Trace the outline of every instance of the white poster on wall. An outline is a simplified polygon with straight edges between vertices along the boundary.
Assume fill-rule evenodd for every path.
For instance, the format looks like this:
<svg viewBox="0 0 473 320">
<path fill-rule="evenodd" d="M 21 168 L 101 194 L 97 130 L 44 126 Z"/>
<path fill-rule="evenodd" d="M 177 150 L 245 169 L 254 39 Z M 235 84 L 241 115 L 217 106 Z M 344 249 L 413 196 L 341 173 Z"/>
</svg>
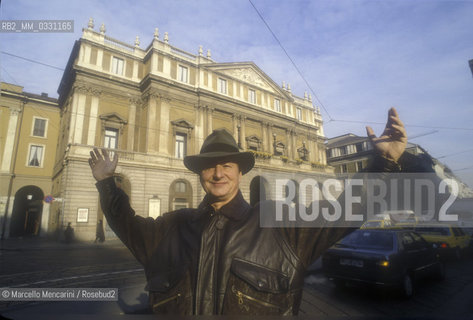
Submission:
<svg viewBox="0 0 473 320">
<path fill-rule="evenodd" d="M 87 208 L 78 208 L 77 213 L 77 222 L 88 222 L 88 213 L 89 209 Z"/>
<path fill-rule="evenodd" d="M 149 217 L 156 218 L 161 215 L 160 208 L 160 199 L 156 198 L 153 198 L 149 199 Z"/>
</svg>

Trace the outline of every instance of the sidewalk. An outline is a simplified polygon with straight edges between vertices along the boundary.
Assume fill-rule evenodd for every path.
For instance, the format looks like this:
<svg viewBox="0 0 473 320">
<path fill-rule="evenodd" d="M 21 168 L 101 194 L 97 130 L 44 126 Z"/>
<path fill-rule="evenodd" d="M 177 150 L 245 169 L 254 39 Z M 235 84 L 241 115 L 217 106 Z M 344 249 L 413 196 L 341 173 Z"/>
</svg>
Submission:
<svg viewBox="0 0 473 320">
<path fill-rule="evenodd" d="M 123 243 L 119 239 L 115 239 L 107 240 L 102 243 L 99 242 L 95 243 L 92 241 L 79 241 L 77 240 L 70 243 L 66 243 L 63 241 L 58 241 L 50 238 L 32 237 L 28 237 L 24 238 L 12 238 L 0 240 L 0 250 L 20 251 L 27 250 L 42 250 L 51 249 L 78 248 L 99 246 L 114 247 L 124 247 Z"/>
</svg>

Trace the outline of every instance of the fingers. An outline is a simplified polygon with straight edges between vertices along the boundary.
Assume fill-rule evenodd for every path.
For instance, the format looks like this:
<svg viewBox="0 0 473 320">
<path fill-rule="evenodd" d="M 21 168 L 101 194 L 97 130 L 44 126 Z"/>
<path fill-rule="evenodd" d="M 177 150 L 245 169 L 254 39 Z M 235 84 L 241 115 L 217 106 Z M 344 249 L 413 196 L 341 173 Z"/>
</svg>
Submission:
<svg viewBox="0 0 473 320">
<path fill-rule="evenodd" d="M 404 126 L 403 122 L 400 119 L 400 118 L 394 116 L 390 116 L 390 122 L 391 124 L 395 124 L 400 126 Z"/>
<path fill-rule="evenodd" d="M 105 148 L 100 149 L 102 150 L 102 153 L 104 157 L 105 162 L 106 161 L 110 161 L 110 158 L 108 152 Z"/>
<path fill-rule="evenodd" d="M 375 136 L 373 129 L 369 126 L 366 126 L 366 130 L 368 138 L 369 138 L 371 142 L 372 141 L 376 138 L 376 134 Z"/>
<path fill-rule="evenodd" d="M 407 140 L 407 134 L 405 128 L 402 126 L 396 125 L 394 124 L 392 125 L 393 129 L 391 135 L 395 136 L 399 139 L 403 140 Z"/>
<path fill-rule="evenodd" d="M 95 163 L 94 162 L 91 157 L 90 159 L 89 157 L 88 162 L 90 167 L 93 168 Z"/>
<path fill-rule="evenodd" d="M 118 162 L 118 153 L 115 152 L 113 156 L 113 164 L 116 166 Z"/>
<path fill-rule="evenodd" d="M 393 116 L 399 118 L 399 116 L 397 110 L 393 107 L 391 107 L 388 112 L 389 116 Z"/>
<path fill-rule="evenodd" d="M 103 158 L 98 149 L 96 148 L 94 148 L 93 151 L 95 155 L 97 161 L 98 160 L 103 160 Z"/>
<path fill-rule="evenodd" d="M 407 140 L 407 133 L 404 126 L 403 122 L 400 119 L 396 109 L 393 107 L 389 110 L 388 115 L 389 113 L 389 119 L 388 123 L 386 127 L 386 131 L 388 131 L 390 135 L 395 135 L 401 138 L 406 138 Z"/>
<path fill-rule="evenodd" d="M 97 162 L 103 161 L 107 162 L 111 162 L 117 165 L 118 161 L 118 154 L 117 152 L 113 152 L 113 158 L 114 159 L 110 160 L 110 156 L 108 151 L 104 148 L 101 149 L 102 153 L 101 155 L 100 151 L 96 148 L 94 148 L 93 151 L 90 151 L 90 157 L 88 160 L 90 166 L 97 164 Z"/>
<path fill-rule="evenodd" d="M 97 160 L 97 156 L 96 158 L 95 152 L 96 148 L 94 148 L 93 151 L 90 151 L 90 157 L 92 158 L 88 159 L 92 161 L 92 162 L 96 162 Z"/>
</svg>

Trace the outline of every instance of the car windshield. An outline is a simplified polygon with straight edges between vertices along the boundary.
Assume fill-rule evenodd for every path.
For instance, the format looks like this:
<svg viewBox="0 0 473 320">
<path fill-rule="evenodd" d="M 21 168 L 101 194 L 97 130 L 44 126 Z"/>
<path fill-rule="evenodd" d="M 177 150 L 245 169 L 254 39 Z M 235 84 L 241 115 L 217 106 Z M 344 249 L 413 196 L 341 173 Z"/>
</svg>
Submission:
<svg viewBox="0 0 473 320">
<path fill-rule="evenodd" d="M 383 250 L 393 250 L 393 234 L 388 232 L 368 231 L 363 231 L 359 230 L 352 233 L 340 241 L 341 244 L 347 246 L 359 248 L 365 248 Z"/>
<path fill-rule="evenodd" d="M 364 227 L 376 228 L 377 227 L 382 227 L 382 222 L 380 221 L 368 221 L 364 223 Z"/>
<path fill-rule="evenodd" d="M 451 235 L 450 230 L 448 227 L 418 227 L 420 228 L 416 228 L 416 232 L 423 234 L 436 235 L 447 236 Z"/>
</svg>

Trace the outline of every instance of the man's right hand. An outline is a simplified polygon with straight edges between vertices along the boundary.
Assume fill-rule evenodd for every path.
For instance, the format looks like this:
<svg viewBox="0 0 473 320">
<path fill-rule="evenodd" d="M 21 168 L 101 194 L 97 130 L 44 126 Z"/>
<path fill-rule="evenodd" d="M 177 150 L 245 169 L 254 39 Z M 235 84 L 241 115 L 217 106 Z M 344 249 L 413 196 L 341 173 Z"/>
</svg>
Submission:
<svg viewBox="0 0 473 320">
<path fill-rule="evenodd" d="M 113 160 L 111 160 L 108 153 L 106 149 L 101 149 L 103 156 L 102 156 L 97 148 L 94 148 L 90 153 L 91 158 L 88 159 L 89 165 L 91 167 L 92 173 L 94 177 L 97 181 L 100 181 L 113 176 L 118 162 L 118 156 L 116 152 L 114 152 Z"/>
</svg>

